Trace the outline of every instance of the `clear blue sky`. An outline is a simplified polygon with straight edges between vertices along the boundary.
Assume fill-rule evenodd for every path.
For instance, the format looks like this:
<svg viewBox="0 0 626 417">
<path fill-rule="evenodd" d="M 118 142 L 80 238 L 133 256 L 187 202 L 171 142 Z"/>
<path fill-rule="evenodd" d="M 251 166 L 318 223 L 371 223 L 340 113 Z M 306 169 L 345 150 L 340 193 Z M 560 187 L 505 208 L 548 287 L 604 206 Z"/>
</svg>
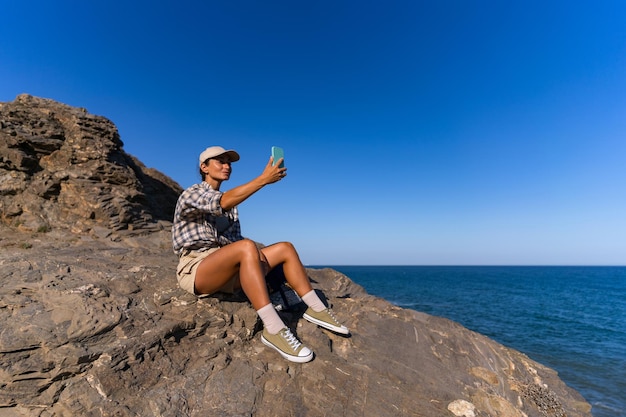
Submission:
<svg viewBox="0 0 626 417">
<path fill-rule="evenodd" d="M 206 147 L 215 144 L 238 150 L 242 157 L 224 190 L 251 179 L 263 170 L 272 144 L 284 147 L 289 177 L 255 195 L 240 207 L 244 235 L 266 243 L 287 239 L 294 242 L 306 264 L 609 264 L 626 265 L 626 1 L 611 1 L 305 1 L 37 1 L 0 0 L 0 102 L 12 101 L 20 92 L 50 98 L 108 117 L 118 126 L 127 151 L 186 187 L 197 182 L 197 155 Z"/>
</svg>

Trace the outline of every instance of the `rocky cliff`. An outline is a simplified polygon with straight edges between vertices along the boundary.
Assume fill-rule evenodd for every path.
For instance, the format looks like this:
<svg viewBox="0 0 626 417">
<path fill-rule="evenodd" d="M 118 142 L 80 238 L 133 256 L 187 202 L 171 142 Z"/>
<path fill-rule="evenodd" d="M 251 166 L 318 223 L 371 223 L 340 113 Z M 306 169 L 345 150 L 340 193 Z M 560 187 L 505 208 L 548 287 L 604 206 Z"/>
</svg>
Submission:
<svg viewBox="0 0 626 417">
<path fill-rule="evenodd" d="M 173 215 L 172 203 L 181 189 L 175 182 L 156 171 L 145 167 L 137 160 L 123 151 L 123 144 L 115 125 L 106 118 L 89 114 L 86 110 L 27 95 L 20 95 L 14 102 L 0 104 L 0 204 L 1 220 L 22 230 L 43 230 L 68 226 L 76 232 L 89 230 L 95 224 L 114 230 L 133 230 L 150 228 L 159 220 L 170 220 Z"/>
<path fill-rule="evenodd" d="M 15 101 L 0 105 L 0 412 L 0 416 L 462 416 L 590 416 L 590 407 L 579 394 L 566 386 L 553 371 L 519 353 L 448 320 L 397 307 L 365 293 L 362 288 L 334 270 L 308 270 L 309 276 L 353 333 L 348 339 L 322 330 L 300 318 L 301 309 L 280 313 L 300 338 L 316 352 L 315 360 L 306 364 L 290 364 L 261 344 L 257 315 L 244 298 L 217 296 L 198 299 L 177 289 L 174 272 L 176 261 L 169 244 L 169 221 L 180 187 L 124 152 L 115 126 L 107 119 L 49 100 L 20 95 Z"/>
</svg>

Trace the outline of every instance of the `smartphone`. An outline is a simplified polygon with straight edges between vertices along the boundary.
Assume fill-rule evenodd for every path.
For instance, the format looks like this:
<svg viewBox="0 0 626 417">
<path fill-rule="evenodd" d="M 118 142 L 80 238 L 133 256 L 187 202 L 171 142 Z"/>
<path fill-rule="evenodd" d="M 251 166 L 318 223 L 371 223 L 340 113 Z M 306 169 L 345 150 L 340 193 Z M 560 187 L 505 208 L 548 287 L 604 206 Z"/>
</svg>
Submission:
<svg viewBox="0 0 626 417">
<path fill-rule="evenodd" d="M 283 149 L 279 147 L 273 146 L 271 149 L 271 154 L 273 158 L 273 165 L 276 165 L 277 161 L 282 158 L 284 158 L 284 153 Z M 285 167 L 284 166 L 284 159 L 279 166 L 281 168 Z"/>
</svg>

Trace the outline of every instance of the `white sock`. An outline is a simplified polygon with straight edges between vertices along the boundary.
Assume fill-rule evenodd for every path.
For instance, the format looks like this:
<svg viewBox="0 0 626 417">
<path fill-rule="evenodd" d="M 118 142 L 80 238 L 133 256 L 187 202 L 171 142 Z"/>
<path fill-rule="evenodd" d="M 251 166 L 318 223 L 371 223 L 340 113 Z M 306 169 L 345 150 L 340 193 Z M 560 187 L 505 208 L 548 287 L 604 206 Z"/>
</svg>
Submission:
<svg viewBox="0 0 626 417">
<path fill-rule="evenodd" d="M 326 309 L 325 305 L 318 296 L 314 289 L 312 290 L 302 296 L 301 298 L 312 310 L 316 312 L 320 312 Z"/>
<path fill-rule="evenodd" d="M 280 330 L 286 326 L 276 311 L 271 302 L 269 304 L 256 311 L 257 312 L 263 323 L 266 330 L 271 334 L 277 334 Z"/>
</svg>

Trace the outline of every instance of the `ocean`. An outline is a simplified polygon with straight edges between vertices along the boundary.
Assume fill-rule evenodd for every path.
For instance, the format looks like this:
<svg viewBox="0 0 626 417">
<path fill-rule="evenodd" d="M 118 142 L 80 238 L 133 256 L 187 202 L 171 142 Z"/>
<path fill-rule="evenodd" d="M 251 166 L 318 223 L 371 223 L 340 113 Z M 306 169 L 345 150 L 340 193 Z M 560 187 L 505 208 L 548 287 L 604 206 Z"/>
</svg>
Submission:
<svg viewBox="0 0 626 417">
<path fill-rule="evenodd" d="M 399 306 L 451 319 L 468 328 L 524 353 L 533 359 L 557 371 L 564 382 L 581 393 L 591 405 L 594 417 L 626 417 L 626 267 L 561 267 L 447 266 L 328 266 L 346 275 L 373 295 L 383 298 Z"/>
</svg>

